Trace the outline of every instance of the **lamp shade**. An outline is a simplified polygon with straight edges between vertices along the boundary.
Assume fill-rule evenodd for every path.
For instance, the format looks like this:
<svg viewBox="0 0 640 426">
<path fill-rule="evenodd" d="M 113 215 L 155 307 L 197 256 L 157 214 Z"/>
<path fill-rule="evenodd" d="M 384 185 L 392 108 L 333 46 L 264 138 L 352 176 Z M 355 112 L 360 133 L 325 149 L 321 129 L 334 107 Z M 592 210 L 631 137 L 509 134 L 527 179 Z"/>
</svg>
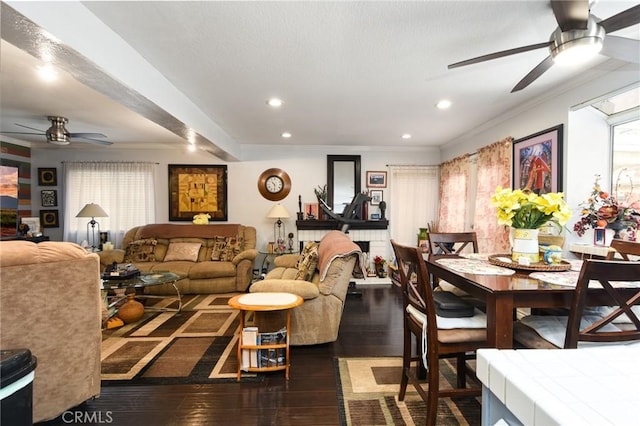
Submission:
<svg viewBox="0 0 640 426">
<path fill-rule="evenodd" d="M 99 217 L 108 217 L 108 215 L 98 204 L 90 203 L 86 204 L 76 216 L 77 217 L 92 217 L 90 218 Z"/>
<path fill-rule="evenodd" d="M 290 216 L 289 212 L 287 211 L 285 207 L 280 204 L 275 204 L 270 210 L 267 216 L 269 218 L 289 218 Z"/>
</svg>

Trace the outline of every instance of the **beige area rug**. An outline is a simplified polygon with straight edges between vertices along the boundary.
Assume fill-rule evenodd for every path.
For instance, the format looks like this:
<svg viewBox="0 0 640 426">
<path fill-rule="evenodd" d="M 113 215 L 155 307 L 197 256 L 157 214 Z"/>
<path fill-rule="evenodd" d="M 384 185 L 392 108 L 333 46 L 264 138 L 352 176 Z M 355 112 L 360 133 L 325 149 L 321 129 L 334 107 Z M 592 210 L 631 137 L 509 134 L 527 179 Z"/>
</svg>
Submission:
<svg viewBox="0 0 640 426">
<path fill-rule="evenodd" d="M 376 358 L 338 358 L 337 363 L 339 384 L 338 395 L 342 418 L 342 424 L 355 426 L 402 425 L 424 425 L 426 421 L 426 405 L 412 386 L 408 386 L 404 401 L 398 401 L 398 395 L 402 361 L 400 357 L 378 357 Z M 437 425 L 481 425 L 481 397 L 466 397 L 464 398 L 441 398 L 439 402 Z M 441 387 L 451 387 L 455 382 L 455 371 L 449 361 L 441 360 Z"/>
<path fill-rule="evenodd" d="M 234 294 L 183 296 L 183 312 L 160 312 L 147 309 L 143 318 L 139 321 L 117 329 L 103 331 L 101 358 L 101 371 L 102 385 L 204 383 L 212 383 L 219 380 L 236 380 L 237 364 L 237 333 L 240 321 L 239 311 L 228 307 L 227 302 Z M 177 307 L 177 300 L 169 298 L 147 299 L 147 306 L 154 302 L 156 307 Z M 242 377 L 256 379 L 257 375 L 244 373 Z"/>
</svg>

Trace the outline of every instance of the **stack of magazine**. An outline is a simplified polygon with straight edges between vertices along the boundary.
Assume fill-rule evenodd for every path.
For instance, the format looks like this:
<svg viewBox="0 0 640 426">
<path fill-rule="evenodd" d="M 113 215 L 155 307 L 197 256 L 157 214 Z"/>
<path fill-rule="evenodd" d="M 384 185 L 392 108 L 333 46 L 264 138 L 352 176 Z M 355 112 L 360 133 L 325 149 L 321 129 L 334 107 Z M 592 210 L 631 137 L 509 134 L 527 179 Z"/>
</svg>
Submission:
<svg viewBox="0 0 640 426">
<path fill-rule="evenodd" d="M 269 367 L 284 366 L 286 362 L 286 348 L 267 348 L 263 349 L 243 349 L 241 370 L 248 371 L 248 368 L 262 368 Z M 257 327 L 244 327 L 242 335 L 242 341 L 243 345 L 273 345 L 286 343 L 286 327 L 274 332 L 267 332 L 259 333 Z"/>
</svg>

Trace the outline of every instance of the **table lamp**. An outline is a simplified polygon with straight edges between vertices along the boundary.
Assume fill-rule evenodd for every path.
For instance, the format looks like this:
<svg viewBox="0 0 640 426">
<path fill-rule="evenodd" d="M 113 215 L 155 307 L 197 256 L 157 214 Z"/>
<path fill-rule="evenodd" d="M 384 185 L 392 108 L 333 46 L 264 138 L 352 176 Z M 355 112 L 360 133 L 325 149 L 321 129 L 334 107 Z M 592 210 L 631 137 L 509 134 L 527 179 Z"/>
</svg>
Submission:
<svg viewBox="0 0 640 426">
<path fill-rule="evenodd" d="M 267 216 L 269 218 L 278 220 L 274 224 L 274 241 L 276 245 L 275 251 L 280 252 L 284 252 L 286 248 L 285 243 L 285 228 L 284 224 L 281 219 L 290 217 L 290 215 L 286 208 L 280 204 L 277 204 L 272 207 Z"/>
<path fill-rule="evenodd" d="M 95 217 L 108 217 L 108 215 L 98 204 L 90 203 L 86 204 L 76 216 L 77 217 L 90 217 L 91 219 L 87 224 L 87 237 L 90 241 L 91 247 L 93 252 L 95 252 L 99 245 L 98 239 L 97 235 L 101 234 L 100 233 L 100 228 L 99 224 L 95 219 Z M 97 233 L 96 232 L 96 224 L 97 226 Z"/>
</svg>

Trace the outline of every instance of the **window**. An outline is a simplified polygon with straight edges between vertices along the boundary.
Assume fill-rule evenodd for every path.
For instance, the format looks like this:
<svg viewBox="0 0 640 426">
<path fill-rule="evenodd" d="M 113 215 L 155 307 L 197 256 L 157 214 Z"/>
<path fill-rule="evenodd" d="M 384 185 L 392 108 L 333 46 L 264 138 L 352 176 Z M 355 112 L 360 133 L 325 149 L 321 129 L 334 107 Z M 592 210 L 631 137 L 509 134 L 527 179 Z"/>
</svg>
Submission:
<svg viewBox="0 0 640 426">
<path fill-rule="evenodd" d="M 76 214 L 88 203 L 98 203 L 109 216 L 104 218 L 96 218 L 100 226 L 100 230 L 109 232 L 109 239 L 116 247 L 120 247 L 125 232 L 135 226 L 151 223 L 155 220 L 155 190 L 154 177 L 155 165 L 151 163 L 81 162 L 65 162 L 63 167 L 65 183 L 64 204 L 64 241 L 79 242 L 87 239 L 87 218 L 75 218 Z"/>
</svg>

